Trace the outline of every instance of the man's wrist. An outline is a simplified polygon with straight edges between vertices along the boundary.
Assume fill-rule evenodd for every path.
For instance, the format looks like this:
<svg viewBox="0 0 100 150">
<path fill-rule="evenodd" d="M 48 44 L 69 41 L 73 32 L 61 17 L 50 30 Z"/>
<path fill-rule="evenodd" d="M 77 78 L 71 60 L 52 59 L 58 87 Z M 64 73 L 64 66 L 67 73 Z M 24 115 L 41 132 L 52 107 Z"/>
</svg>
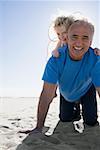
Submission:
<svg viewBox="0 0 100 150">
<path fill-rule="evenodd" d="M 36 128 L 37 130 L 42 131 L 43 127 L 44 126 L 37 125 Z"/>
</svg>

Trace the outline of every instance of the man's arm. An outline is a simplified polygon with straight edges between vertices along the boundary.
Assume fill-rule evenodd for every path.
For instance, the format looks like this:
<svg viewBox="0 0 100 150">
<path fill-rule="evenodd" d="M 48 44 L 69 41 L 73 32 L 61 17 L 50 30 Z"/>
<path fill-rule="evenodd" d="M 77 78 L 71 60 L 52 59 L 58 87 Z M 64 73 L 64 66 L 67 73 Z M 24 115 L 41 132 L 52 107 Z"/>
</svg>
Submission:
<svg viewBox="0 0 100 150">
<path fill-rule="evenodd" d="M 99 87 L 95 89 L 97 90 L 97 91 L 100 98 L 100 87 Z"/>
<path fill-rule="evenodd" d="M 19 133 L 23 133 L 27 134 L 31 132 L 32 133 L 38 133 L 42 132 L 42 128 L 43 128 L 46 116 L 49 108 L 50 104 L 52 101 L 55 95 L 55 91 L 57 86 L 56 84 L 52 84 L 45 82 L 44 81 L 43 89 L 41 93 L 38 106 L 37 117 L 37 124 L 35 128 L 31 130 L 19 131 Z"/>
<path fill-rule="evenodd" d="M 43 89 L 41 93 L 38 106 L 37 117 L 37 124 L 36 129 L 41 130 L 44 125 L 45 119 L 47 115 L 47 114 L 50 104 L 52 101 L 55 94 L 56 87 L 57 85 L 56 84 L 52 84 L 45 82 L 44 81 Z"/>
</svg>

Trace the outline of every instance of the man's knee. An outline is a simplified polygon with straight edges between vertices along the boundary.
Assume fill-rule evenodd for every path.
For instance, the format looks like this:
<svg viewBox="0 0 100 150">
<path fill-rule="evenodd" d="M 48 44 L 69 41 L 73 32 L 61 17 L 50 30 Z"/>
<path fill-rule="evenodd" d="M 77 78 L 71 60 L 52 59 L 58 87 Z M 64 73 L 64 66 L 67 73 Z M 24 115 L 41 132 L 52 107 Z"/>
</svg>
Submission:
<svg viewBox="0 0 100 150">
<path fill-rule="evenodd" d="M 63 122 L 71 122 L 73 120 L 70 119 L 60 118 L 60 121 Z"/>
<path fill-rule="evenodd" d="M 84 123 L 90 126 L 94 126 L 98 123 L 97 118 L 96 120 L 92 120 L 84 121 Z"/>
<path fill-rule="evenodd" d="M 70 117 L 59 114 L 60 121 L 65 122 L 70 122 L 74 119 L 73 118 L 69 116 Z"/>
</svg>

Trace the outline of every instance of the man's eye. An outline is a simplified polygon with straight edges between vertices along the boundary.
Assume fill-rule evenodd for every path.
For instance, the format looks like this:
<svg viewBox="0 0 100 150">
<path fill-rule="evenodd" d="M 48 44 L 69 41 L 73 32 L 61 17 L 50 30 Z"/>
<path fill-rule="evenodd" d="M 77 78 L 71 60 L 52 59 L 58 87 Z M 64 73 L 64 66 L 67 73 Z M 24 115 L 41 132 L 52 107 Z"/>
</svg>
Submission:
<svg viewBox="0 0 100 150">
<path fill-rule="evenodd" d="M 77 38 L 77 36 L 72 36 L 71 38 L 72 40 L 76 40 Z"/>
<path fill-rule="evenodd" d="M 88 36 L 84 36 L 83 39 L 84 40 L 88 40 L 90 38 Z"/>
</svg>

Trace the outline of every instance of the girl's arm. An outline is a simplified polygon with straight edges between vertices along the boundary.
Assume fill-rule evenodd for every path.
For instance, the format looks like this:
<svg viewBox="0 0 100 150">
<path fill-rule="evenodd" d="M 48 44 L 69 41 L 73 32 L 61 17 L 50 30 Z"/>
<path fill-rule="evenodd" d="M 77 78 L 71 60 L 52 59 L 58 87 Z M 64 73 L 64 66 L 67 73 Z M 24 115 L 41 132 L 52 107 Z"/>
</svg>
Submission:
<svg viewBox="0 0 100 150">
<path fill-rule="evenodd" d="M 59 57 L 59 53 L 58 49 L 59 47 L 63 47 L 64 44 L 60 41 L 59 41 L 56 46 L 56 48 L 52 51 L 52 55 L 57 58 Z"/>
<path fill-rule="evenodd" d="M 62 46 L 62 45 L 61 41 L 59 41 L 56 46 L 56 48 L 52 51 L 52 55 L 57 58 L 59 57 L 59 53 L 58 48 Z"/>
</svg>

